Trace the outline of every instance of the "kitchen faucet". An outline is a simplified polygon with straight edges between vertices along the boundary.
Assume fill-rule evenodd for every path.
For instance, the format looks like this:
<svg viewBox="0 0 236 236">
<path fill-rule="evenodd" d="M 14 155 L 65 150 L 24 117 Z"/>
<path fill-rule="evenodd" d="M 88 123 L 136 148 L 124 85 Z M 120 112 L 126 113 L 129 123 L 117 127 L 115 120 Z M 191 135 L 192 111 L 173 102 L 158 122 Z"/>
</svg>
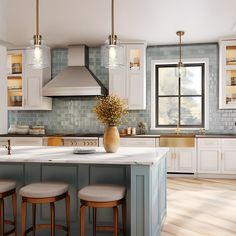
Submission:
<svg viewBox="0 0 236 236">
<path fill-rule="evenodd" d="M 177 136 L 178 135 L 180 134 L 179 120 L 177 122 L 177 126 L 175 131 Z"/>
</svg>

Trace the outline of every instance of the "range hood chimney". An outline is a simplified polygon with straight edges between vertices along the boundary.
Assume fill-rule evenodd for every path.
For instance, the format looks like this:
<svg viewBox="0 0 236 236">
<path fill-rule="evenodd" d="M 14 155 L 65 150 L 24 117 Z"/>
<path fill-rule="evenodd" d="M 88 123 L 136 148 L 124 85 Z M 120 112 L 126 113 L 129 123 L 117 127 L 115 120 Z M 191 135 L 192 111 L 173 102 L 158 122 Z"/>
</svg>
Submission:
<svg viewBox="0 0 236 236">
<path fill-rule="evenodd" d="M 89 69 L 88 67 L 89 63 L 89 56 L 88 47 L 84 45 L 74 45 L 68 47 L 68 67 L 63 71 L 56 76 L 43 87 L 43 96 L 53 97 L 70 96 L 90 96 L 107 95 L 107 89 L 103 85 Z"/>
</svg>

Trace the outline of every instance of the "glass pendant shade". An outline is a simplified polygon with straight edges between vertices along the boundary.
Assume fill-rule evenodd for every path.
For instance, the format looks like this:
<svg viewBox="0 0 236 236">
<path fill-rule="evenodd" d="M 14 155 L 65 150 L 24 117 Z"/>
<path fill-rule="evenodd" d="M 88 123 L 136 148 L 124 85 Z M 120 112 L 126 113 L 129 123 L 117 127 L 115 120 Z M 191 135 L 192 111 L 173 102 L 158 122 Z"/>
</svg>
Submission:
<svg viewBox="0 0 236 236">
<path fill-rule="evenodd" d="M 32 40 L 30 46 L 26 48 L 26 62 L 27 66 L 28 66 L 35 69 L 41 69 L 49 67 L 50 63 L 50 48 L 45 45 L 43 41 L 42 41 L 41 45 L 36 45 L 34 44 L 34 40 Z"/>
<path fill-rule="evenodd" d="M 101 62 L 102 66 L 106 68 L 115 69 L 124 65 L 124 48 L 118 43 L 114 45 L 115 44 L 109 44 L 108 40 L 101 48 Z"/>
<path fill-rule="evenodd" d="M 178 78 L 182 78 L 186 76 L 186 68 L 185 68 L 183 63 L 181 62 L 179 62 L 176 67 L 175 70 L 175 76 Z"/>
<path fill-rule="evenodd" d="M 114 1 L 116 0 L 111 0 L 111 34 L 108 39 L 105 43 L 106 44 L 101 47 L 101 65 L 106 68 L 113 69 L 115 69 L 123 66 L 124 64 L 124 47 L 120 45 L 120 43 L 117 37 L 117 35 L 115 35 L 114 24 L 115 26 L 114 13 Z"/>
</svg>

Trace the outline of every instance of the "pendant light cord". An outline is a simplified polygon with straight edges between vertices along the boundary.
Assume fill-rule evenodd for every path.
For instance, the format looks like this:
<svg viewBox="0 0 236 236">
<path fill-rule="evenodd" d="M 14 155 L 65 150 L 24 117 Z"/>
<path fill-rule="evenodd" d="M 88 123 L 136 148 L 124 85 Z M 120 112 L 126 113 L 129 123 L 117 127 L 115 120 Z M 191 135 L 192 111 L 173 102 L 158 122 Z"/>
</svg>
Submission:
<svg viewBox="0 0 236 236">
<path fill-rule="evenodd" d="M 36 0 L 36 35 L 39 35 L 39 0 Z"/>
<path fill-rule="evenodd" d="M 181 33 L 179 37 L 180 37 L 179 41 L 180 47 L 179 55 L 180 61 L 180 65 L 182 62 L 182 36 Z"/>
<path fill-rule="evenodd" d="M 115 33 L 114 32 L 114 0 L 112 0 L 111 11 L 111 16 L 112 20 L 111 27 L 112 34 L 112 38 L 114 38 Z"/>
</svg>

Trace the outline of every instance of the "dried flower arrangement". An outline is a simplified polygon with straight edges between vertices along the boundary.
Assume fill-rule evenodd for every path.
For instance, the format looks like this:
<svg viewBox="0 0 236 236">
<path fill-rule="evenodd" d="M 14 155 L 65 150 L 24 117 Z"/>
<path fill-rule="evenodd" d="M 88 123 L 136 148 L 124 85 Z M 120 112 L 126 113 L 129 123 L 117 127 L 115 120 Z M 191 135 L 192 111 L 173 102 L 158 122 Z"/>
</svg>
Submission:
<svg viewBox="0 0 236 236">
<path fill-rule="evenodd" d="M 98 120 L 105 125 L 112 126 L 118 126 L 122 124 L 122 120 L 123 116 L 127 114 L 127 109 L 128 107 L 126 102 L 118 96 L 116 95 L 110 95 L 103 97 L 99 97 L 97 98 L 98 102 L 93 109 L 94 114 L 95 113 Z"/>
</svg>

